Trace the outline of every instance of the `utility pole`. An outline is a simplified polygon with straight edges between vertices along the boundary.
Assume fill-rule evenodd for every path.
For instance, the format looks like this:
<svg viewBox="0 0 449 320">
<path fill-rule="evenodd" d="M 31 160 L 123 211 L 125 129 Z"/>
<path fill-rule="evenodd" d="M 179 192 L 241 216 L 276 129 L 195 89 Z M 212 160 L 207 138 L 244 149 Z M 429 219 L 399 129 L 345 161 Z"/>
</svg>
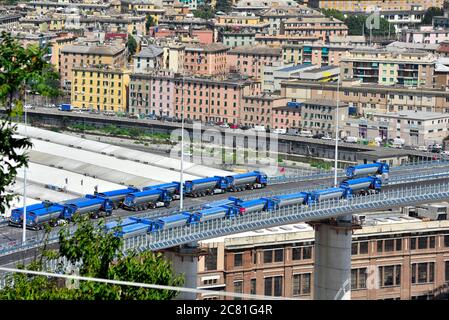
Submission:
<svg viewBox="0 0 449 320">
<path fill-rule="evenodd" d="M 334 173 L 334 186 L 337 187 L 337 180 L 338 160 L 338 151 L 339 121 L 339 114 L 340 86 L 340 79 L 339 77 L 337 84 L 337 91 L 336 110 L 336 122 L 335 129 L 336 127 L 335 140 L 335 154 Z"/>
<path fill-rule="evenodd" d="M 184 179 L 183 175 L 184 167 L 183 161 L 184 155 L 184 74 L 182 74 L 182 81 L 181 96 L 182 94 L 181 101 L 181 158 L 180 179 L 180 211 L 184 210 L 183 209 L 183 189 Z"/>
<path fill-rule="evenodd" d="M 24 170 L 24 183 L 23 202 L 23 226 L 22 243 L 25 244 L 26 242 L 26 216 L 27 212 L 26 207 L 26 193 L 27 173 L 27 169 L 25 165 Z M 24 116 L 25 136 L 27 132 L 27 109 L 25 106 L 24 111 Z M 25 88 L 24 101 L 24 105 L 26 105 L 26 90 Z"/>
</svg>

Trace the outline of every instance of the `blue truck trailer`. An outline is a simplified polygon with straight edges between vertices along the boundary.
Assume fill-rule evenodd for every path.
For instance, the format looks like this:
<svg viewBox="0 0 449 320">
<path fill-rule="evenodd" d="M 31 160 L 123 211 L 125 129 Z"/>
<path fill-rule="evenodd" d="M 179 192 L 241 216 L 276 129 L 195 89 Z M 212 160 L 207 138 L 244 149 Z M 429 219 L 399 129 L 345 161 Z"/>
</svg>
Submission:
<svg viewBox="0 0 449 320">
<path fill-rule="evenodd" d="M 150 228 L 151 233 L 152 232 L 160 230 L 165 230 L 170 229 L 176 227 L 183 226 L 188 224 L 191 218 L 191 214 L 187 212 L 180 213 L 164 217 L 154 220 Z"/>
<path fill-rule="evenodd" d="M 267 175 L 262 172 L 258 171 L 251 172 L 245 173 L 226 177 L 227 185 L 227 190 L 235 192 L 236 191 L 241 191 L 246 189 L 263 188 L 267 185 Z"/>
<path fill-rule="evenodd" d="M 226 181 L 223 177 L 216 176 L 186 181 L 184 184 L 184 192 L 186 196 L 197 197 L 209 195 L 214 194 L 217 189 L 221 191 L 226 189 L 227 183 L 226 185 Z"/>
<path fill-rule="evenodd" d="M 367 194 L 371 192 L 376 193 L 380 192 L 382 185 L 382 181 L 378 177 L 373 176 L 369 177 L 365 177 L 343 181 L 340 185 L 340 187 L 346 189 L 345 197 L 348 198 L 354 195 L 364 194 L 363 195 Z"/>
<path fill-rule="evenodd" d="M 70 111 L 72 110 L 72 106 L 69 104 L 61 104 L 58 108 L 58 110 L 63 111 Z"/>
<path fill-rule="evenodd" d="M 23 217 L 24 209 L 25 208 L 21 207 L 12 210 L 11 215 L 9 219 L 9 225 L 12 226 L 23 226 Z M 36 210 L 51 206 L 54 203 L 47 201 L 43 201 L 45 202 L 37 203 L 32 205 L 26 206 L 26 209 L 27 213 L 33 210 Z"/>
<path fill-rule="evenodd" d="M 369 164 L 364 164 L 353 166 L 349 166 L 346 170 L 346 177 L 351 178 L 369 175 L 381 175 L 384 177 L 388 177 L 389 169 L 389 165 L 386 163 L 380 162 L 377 162 Z"/>
<path fill-rule="evenodd" d="M 272 199 L 275 203 L 276 207 L 279 208 L 291 205 L 298 205 L 305 204 L 308 196 L 308 193 L 304 192 L 299 192 L 297 193 L 289 194 L 285 195 L 281 195 L 272 197 Z"/>
<path fill-rule="evenodd" d="M 106 198 L 110 200 L 111 200 L 113 207 L 114 210 L 120 207 L 122 204 L 126 196 L 127 195 L 131 193 L 141 191 L 137 188 L 131 187 L 127 187 L 129 188 L 110 191 L 99 193 L 95 193 L 94 195 L 99 197 L 102 198 Z"/>
<path fill-rule="evenodd" d="M 80 215 L 89 214 L 91 218 L 95 219 L 101 216 L 108 216 L 112 214 L 112 201 L 108 199 L 95 196 L 91 195 L 86 195 L 86 197 L 67 201 L 64 203 L 64 207 L 63 218 L 67 220 L 71 221 L 75 215 Z"/>
<path fill-rule="evenodd" d="M 59 220 L 61 220 L 65 206 L 55 203 L 50 206 L 33 210 L 27 212 L 26 229 L 39 230 L 43 228 L 45 224 L 52 226 L 56 226 Z"/>
<path fill-rule="evenodd" d="M 172 199 L 169 194 L 166 190 L 156 189 L 148 189 L 146 190 L 132 193 L 127 195 L 123 203 L 123 208 L 129 210 L 137 211 L 138 210 L 144 210 L 150 208 L 155 208 L 163 205 L 168 208 Z"/>
<path fill-rule="evenodd" d="M 180 187 L 180 183 L 178 182 L 170 182 L 172 183 L 167 183 L 150 186 L 144 187 L 143 190 L 153 190 L 157 189 L 166 190 L 171 197 L 176 196 L 174 195 L 179 195 L 180 191 L 179 189 Z"/>
<path fill-rule="evenodd" d="M 307 200 L 307 204 L 314 204 L 325 200 L 334 199 L 339 199 L 344 197 L 346 193 L 345 194 L 345 189 L 340 187 L 335 187 L 337 188 L 332 188 L 321 190 L 314 191 L 310 193 Z"/>
</svg>

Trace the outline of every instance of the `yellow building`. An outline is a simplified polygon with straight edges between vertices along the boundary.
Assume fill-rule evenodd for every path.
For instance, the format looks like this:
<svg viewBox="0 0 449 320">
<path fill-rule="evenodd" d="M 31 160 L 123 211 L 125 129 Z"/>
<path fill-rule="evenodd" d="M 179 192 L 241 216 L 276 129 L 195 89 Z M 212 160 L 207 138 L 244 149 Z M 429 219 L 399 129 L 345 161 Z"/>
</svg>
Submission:
<svg viewBox="0 0 449 320">
<path fill-rule="evenodd" d="M 254 25 L 261 24 L 260 17 L 258 16 L 248 16 L 228 15 L 225 15 L 221 16 L 217 16 L 216 19 L 216 25 Z"/>
<path fill-rule="evenodd" d="M 74 68 L 72 72 L 71 99 L 71 103 L 74 107 L 91 109 L 103 111 L 126 112 L 128 105 L 128 99 L 127 95 L 131 70 L 107 68 Z"/>
</svg>

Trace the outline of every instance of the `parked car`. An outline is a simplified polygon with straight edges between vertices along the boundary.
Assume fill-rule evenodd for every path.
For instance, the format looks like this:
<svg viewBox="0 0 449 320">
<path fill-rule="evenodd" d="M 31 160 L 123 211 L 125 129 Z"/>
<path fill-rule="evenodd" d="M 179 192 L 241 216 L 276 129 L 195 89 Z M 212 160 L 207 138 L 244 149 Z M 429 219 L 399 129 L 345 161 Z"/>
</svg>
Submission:
<svg viewBox="0 0 449 320">
<path fill-rule="evenodd" d="M 312 138 L 319 139 L 323 138 L 325 135 L 321 133 L 319 133 L 314 135 L 313 134 Z"/>
<path fill-rule="evenodd" d="M 232 129 L 237 129 L 240 127 L 236 124 L 231 124 L 230 127 Z"/>
<path fill-rule="evenodd" d="M 24 107 L 26 109 L 35 109 L 35 107 L 34 106 L 29 104 L 25 104 Z"/>
<path fill-rule="evenodd" d="M 222 128 L 229 128 L 229 125 L 226 123 L 224 123 L 219 126 Z"/>
<path fill-rule="evenodd" d="M 287 129 L 277 128 L 273 130 L 273 133 L 278 134 L 286 134 L 287 131 L 285 130 Z"/>
<path fill-rule="evenodd" d="M 243 125 L 239 127 L 241 128 L 239 129 L 245 130 L 249 130 L 251 127 L 247 125 Z"/>
<path fill-rule="evenodd" d="M 311 131 L 306 130 L 302 130 L 299 134 L 299 136 L 304 137 L 309 137 L 309 138 L 313 137 L 313 135 Z"/>
<path fill-rule="evenodd" d="M 428 147 L 426 146 L 418 146 L 417 150 L 420 151 L 427 152 L 428 151 Z"/>
<path fill-rule="evenodd" d="M 326 135 L 321 138 L 323 140 L 334 140 L 329 136 Z"/>
</svg>

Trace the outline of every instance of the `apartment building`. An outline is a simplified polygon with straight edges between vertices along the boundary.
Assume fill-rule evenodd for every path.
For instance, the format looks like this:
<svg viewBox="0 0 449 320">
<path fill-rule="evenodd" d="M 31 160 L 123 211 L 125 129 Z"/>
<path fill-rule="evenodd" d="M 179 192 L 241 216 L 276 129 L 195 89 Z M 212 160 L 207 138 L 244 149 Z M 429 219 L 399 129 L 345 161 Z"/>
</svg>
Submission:
<svg viewBox="0 0 449 320">
<path fill-rule="evenodd" d="M 128 108 L 128 90 L 130 75 L 130 71 L 122 69 L 118 69 L 110 67 L 104 67 L 102 68 L 73 68 L 72 73 L 73 81 L 71 85 L 71 103 L 74 107 L 91 109 L 103 111 L 125 112 Z"/>
<path fill-rule="evenodd" d="M 274 48 L 266 46 L 245 46 L 234 48 L 227 52 L 227 66 L 228 70 L 240 73 L 256 79 L 259 79 L 263 77 L 263 71 L 265 67 L 277 66 L 281 64 L 282 55 L 281 48 Z"/>
<path fill-rule="evenodd" d="M 219 31 L 219 41 L 226 45 L 230 47 L 247 46 L 251 46 L 255 44 L 255 38 L 257 33 L 253 31 L 242 31 L 236 30 L 238 31 Z"/>
<path fill-rule="evenodd" d="M 347 56 L 341 60 L 342 78 L 349 79 L 347 78 L 359 79 L 363 83 L 387 85 L 392 85 L 396 84 L 405 86 L 416 87 L 424 87 L 431 88 L 433 84 L 434 67 L 437 57 L 429 53 L 423 52 L 414 52 L 399 50 L 395 51 L 383 50 L 377 50 L 357 49 L 349 52 Z"/>
<path fill-rule="evenodd" d="M 143 73 L 154 72 L 154 69 L 158 69 L 162 68 L 163 64 L 163 52 L 164 52 L 163 48 L 158 47 L 153 45 L 146 46 L 148 47 L 143 47 L 141 51 L 133 57 L 134 73 Z"/>
<path fill-rule="evenodd" d="M 418 43 L 437 44 L 442 42 L 449 41 L 449 29 L 437 28 L 432 27 L 434 26 L 422 26 L 417 29 L 406 29 L 402 30 L 402 41 L 410 43 Z"/>
<path fill-rule="evenodd" d="M 289 63 L 296 64 L 312 64 L 321 66 L 334 65 L 339 65 L 342 59 L 347 55 L 349 51 L 353 50 L 356 46 L 348 45 L 334 45 L 319 43 L 314 44 L 285 45 L 282 46 L 283 58 L 285 64 Z"/>
<path fill-rule="evenodd" d="M 255 39 L 255 44 L 276 47 L 281 47 L 285 45 L 295 45 L 307 43 L 312 43 L 321 42 L 321 37 L 314 35 L 285 35 L 281 34 L 275 35 L 270 35 L 256 34 Z"/>
<path fill-rule="evenodd" d="M 19 25 L 19 21 L 22 17 L 22 15 L 18 13 L 13 12 L 9 13 L 5 12 L 7 13 L 0 13 L 0 27 L 4 28 L 8 28 L 15 27 Z"/>
<path fill-rule="evenodd" d="M 163 62 L 164 68 L 173 72 L 178 73 L 183 72 L 184 68 L 185 45 L 178 43 L 170 43 L 163 47 L 164 52 L 163 55 Z"/>
<path fill-rule="evenodd" d="M 335 124 L 337 116 L 336 112 L 337 102 L 332 100 L 316 99 L 312 100 L 305 100 L 300 107 L 301 117 L 301 128 L 304 130 L 310 131 L 315 134 L 325 134 L 330 136 L 335 135 Z M 340 103 L 338 117 L 339 128 L 341 128 L 348 118 L 349 110 L 348 111 L 349 106 L 345 103 Z M 339 133 L 340 136 L 341 131 Z"/>
<path fill-rule="evenodd" d="M 26 8 L 32 8 L 34 13 L 39 15 L 44 14 L 50 11 L 54 12 L 69 13 L 76 11 L 82 13 L 93 12 L 104 13 L 108 11 L 111 7 L 110 3 L 102 3 L 70 2 L 65 2 L 59 1 L 55 2 L 51 1 L 31 1 L 26 3 Z"/>
<path fill-rule="evenodd" d="M 99 30 L 109 32 L 125 32 L 128 34 L 143 36 L 146 35 L 146 15 L 138 15 L 122 14 L 120 15 L 110 15 L 96 16 L 90 15 L 81 17 L 76 20 L 76 28 L 85 30 L 90 29 L 95 30 Z"/>
<path fill-rule="evenodd" d="M 322 14 L 317 11 L 303 5 L 299 5 L 298 7 L 275 7 L 260 11 L 256 13 L 260 18 L 260 22 L 269 22 L 268 35 L 275 35 L 280 34 L 282 22 L 288 19 L 294 18 L 305 17 L 303 16 L 312 17 L 322 17 Z"/>
<path fill-rule="evenodd" d="M 138 114 L 164 116 L 168 116 L 172 117 L 174 113 L 173 103 L 174 99 L 174 73 L 166 71 L 152 71 L 154 72 L 143 74 L 134 73 L 130 76 L 129 95 L 129 113 Z"/>
<path fill-rule="evenodd" d="M 328 42 L 331 36 L 344 36 L 348 35 L 348 27 L 341 21 L 334 18 L 320 17 L 311 17 L 305 16 L 298 18 L 291 18 L 286 20 L 281 23 L 280 30 L 281 34 L 287 35 L 304 36 L 315 36 L 324 42 Z"/>
<path fill-rule="evenodd" d="M 340 101 L 346 103 L 351 107 L 355 107 L 358 114 L 396 112 L 407 111 L 419 111 L 449 113 L 449 92 L 445 89 L 438 89 L 416 88 L 393 85 L 389 86 L 373 84 L 364 84 L 359 81 L 342 81 L 339 92 Z M 310 81 L 300 80 L 294 80 L 281 83 L 281 95 L 285 96 L 293 101 L 303 101 L 309 99 L 323 99 L 337 101 L 337 83 L 318 83 Z"/>
<path fill-rule="evenodd" d="M 387 140 L 389 139 L 400 138 L 404 140 L 405 145 L 418 146 L 427 146 L 435 143 L 442 144 L 444 138 L 449 135 L 449 114 L 420 111 L 402 111 L 383 114 L 374 113 L 367 118 L 348 119 L 343 129 L 347 136 L 352 136 L 372 140 L 377 137 Z"/>
<path fill-rule="evenodd" d="M 211 44 L 189 44 L 184 47 L 184 63 L 183 70 L 188 73 L 198 75 L 222 75 L 227 73 L 227 55 L 228 47 L 220 43 L 215 43 Z"/>
<path fill-rule="evenodd" d="M 444 0 L 393 0 L 389 1 L 379 0 L 346 0 L 342 1 L 334 0 L 308 0 L 308 4 L 313 8 L 334 9 L 345 12 L 365 12 L 368 10 L 372 10 L 376 8 L 382 11 L 411 11 L 419 9 L 425 10 L 431 7 L 442 7 Z"/>
<path fill-rule="evenodd" d="M 301 127 L 301 110 L 300 108 L 301 104 L 288 102 L 287 105 L 282 106 L 278 107 L 272 109 L 272 113 L 271 118 L 272 118 L 271 127 L 273 129 L 284 129 L 288 132 L 290 131 L 294 131 L 298 132 Z"/>
<path fill-rule="evenodd" d="M 105 65 L 116 67 L 124 66 L 125 62 L 126 62 L 127 50 L 125 46 L 110 45 L 91 45 L 87 44 L 72 44 L 63 46 L 60 50 L 59 65 L 58 67 L 60 75 L 61 86 L 65 89 L 70 89 L 72 77 L 72 69 L 86 66 L 86 67 L 90 66 Z"/>
<path fill-rule="evenodd" d="M 449 284 L 449 221 L 426 221 L 405 215 L 391 217 L 386 214 L 380 214 L 376 217 L 367 218 L 361 229 L 354 230 L 352 236 L 351 295 L 351 299 L 378 300 L 398 300 L 443 298 L 447 299 L 447 292 Z M 221 290 L 242 293 L 305 299 L 313 299 L 315 247 L 315 233 L 312 227 L 304 223 L 299 223 L 202 241 L 201 245 L 207 249 L 208 254 L 199 258 L 198 273 L 198 286 L 202 289 Z M 200 295 L 200 299 L 219 299 L 214 293 Z"/>
<path fill-rule="evenodd" d="M 260 93 L 260 82 L 249 80 L 245 77 L 235 75 L 233 76 L 224 76 L 217 78 L 195 77 L 187 77 L 183 78 L 179 77 L 175 78 L 174 112 L 175 116 L 181 118 L 182 103 L 184 100 L 184 116 L 188 119 L 206 122 L 209 121 L 240 124 L 242 104 L 244 96 L 257 95 Z"/>
<path fill-rule="evenodd" d="M 263 94 L 258 95 L 244 96 L 242 102 L 240 114 L 241 120 L 238 124 L 243 124 L 249 126 L 261 125 L 269 129 L 274 127 L 272 125 L 273 121 L 273 110 L 277 108 L 286 106 L 287 100 L 283 97 L 277 95 Z"/>
<path fill-rule="evenodd" d="M 59 31 L 64 30 L 67 17 L 64 15 L 58 14 L 60 15 L 56 15 L 52 14 L 54 15 L 38 16 L 32 15 L 28 15 L 20 19 L 20 25 L 27 25 L 34 26 L 38 30 L 42 32 L 51 31 Z"/>
</svg>

